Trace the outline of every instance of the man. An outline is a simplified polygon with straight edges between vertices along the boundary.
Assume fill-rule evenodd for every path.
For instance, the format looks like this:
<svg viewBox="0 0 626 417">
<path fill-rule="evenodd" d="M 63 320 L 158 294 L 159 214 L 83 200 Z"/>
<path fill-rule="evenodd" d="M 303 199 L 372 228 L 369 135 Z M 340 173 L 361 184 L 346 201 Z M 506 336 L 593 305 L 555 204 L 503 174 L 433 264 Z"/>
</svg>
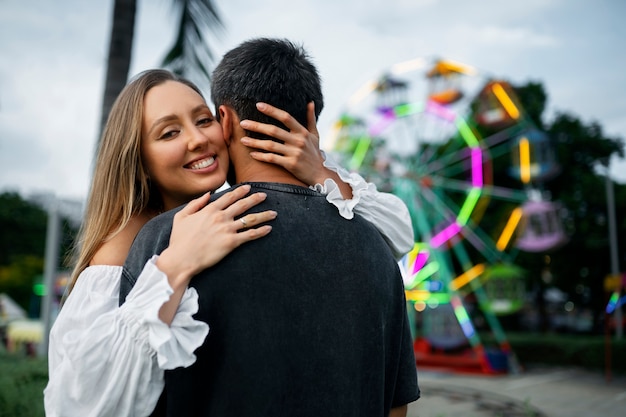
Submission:
<svg viewBox="0 0 626 417">
<path fill-rule="evenodd" d="M 319 75 L 304 50 L 287 41 L 274 39 L 253 39 L 228 52 L 213 73 L 211 91 L 234 169 L 232 183 L 250 183 L 253 191 L 264 191 L 268 198 L 254 210 L 276 210 L 278 215 L 268 236 L 239 247 L 217 265 L 195 277 L 190 283 L 199 293 L 199 310 L 195 317 L 208 323 L 210 331 L 204 345 L 196 351 L 197 359 L 195 365 L 166 372 L 165 402 L 168 416 L 406 416 L 406 405 L 420 397 L 407 317 L 402 278 L 397 264 L 387 244 L 372 225 L 359 216 L 346 221 L 324 197 L 280 167 L 255 160 L 241 140 L 243 136 L 253 136 L 239 125 L 245 119 L 276 123 L 258 112 L 256 102 L 265 102 L 287 111 L 306 126 L 306 105 L 313 100 L 317 116 L 324 106 Z M 168 212 L 149 223 L 138 236 L 126 262 L 124 277 L 132 283 L 151 254 L 159 253 L 167 246 L 173 213 Z"/>
</svg>

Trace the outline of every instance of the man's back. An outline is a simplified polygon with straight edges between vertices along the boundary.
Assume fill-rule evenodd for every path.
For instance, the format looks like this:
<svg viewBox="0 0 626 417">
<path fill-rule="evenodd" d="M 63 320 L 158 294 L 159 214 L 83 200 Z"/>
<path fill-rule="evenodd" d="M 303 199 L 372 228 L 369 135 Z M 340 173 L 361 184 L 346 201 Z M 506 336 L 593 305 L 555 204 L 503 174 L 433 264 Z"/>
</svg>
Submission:
<svg viewBox="0 0 626 417">
<path fill-rule="evenodd" d="M 180 368 L 166 373 L 167 410 L 170 416 L 332 416 L 383 416 L 394 406 L 406 404 L 418 398 L 415 365 L 406 314 L 401 275 L 389 249 L 373 226 L 358 217 L 351 220 L 344 220 L 321 194 L 302 187 L 273 183 L 252 183 L 252 191 L 264 191 L 269 197 L 253 211 L 272 209 L 279 213 L 269 236 L 244 244 L 218 264 L 193 279 L 191 284 L 199 293 L 199 310 L 195 317 L 208 323 L 211 329 L 204 345 L 196 351 L 198 361 L 189 368 Z M 141 247 L 131 250 L 124 277 L 137 276 L 149 256 L 164 249 L 169 239 L 170 215 L 149 224 L 137 239 Z"/>
</svg>

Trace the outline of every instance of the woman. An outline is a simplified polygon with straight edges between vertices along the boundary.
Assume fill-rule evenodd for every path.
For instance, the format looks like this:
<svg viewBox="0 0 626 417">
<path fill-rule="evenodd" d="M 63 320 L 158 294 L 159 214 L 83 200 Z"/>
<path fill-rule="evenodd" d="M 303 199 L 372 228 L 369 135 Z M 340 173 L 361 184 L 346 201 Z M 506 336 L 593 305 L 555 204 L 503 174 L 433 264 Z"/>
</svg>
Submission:
<svg viewBox="0 0 626 417">
<path fill-rule="evenodd" d="M 237 217 L 264 199 L 263 193 L 246 196 L 249 188 L 242 186 L 208 205 L 209 193 L 224 184 L 228 168 L 228 153 L 219 127 L 201 94 L 194 85 L 166 71 L 150 70 L 141 74 L 124 89 L 114 104 L 102 137 L 80 239 L 77 263 L 72 275 L 71 292 L 50 333 L 49 382 L 44 392 L 47 416 L 143 416 L 151 413 L 163 388 L 163 370 L 190 365 L 195 359 L 193 352 L 203 341 L 208 332 L 207 326 L 191 317 L 197 311 L 197 293 L 186 286 L 195 272 L 215 264 L 236 247 L 248 241 L 262 237 L 271 231 L 271 221 L 277 214 L 270 211 L 245 215 L 243 221 Z M 323 154 L 310 144 L 313 135 L 288 115 L 270 106 L 265 106 L 265 114 L 277 116 L 291 131 L 279 133 L 284 144 L 275 149 L 263 148 L 275 146 L 251 142 L 258 150 L 275 151 L 279 154 L 257 153 L 256 158 L 281 165 L 308 183 L 328 192 L 328 199 L 348 218 L 365 206 L 364 215 L 380 228 L 396 252 L 409 250 L 412 234 L 408 212 L 398 211 L 398 198 L 378 192 L 359 177 L 323 164 Z M 117 307 L 121 268 L 134 238 L 141 227 L 156 214 L 189 203 L 176 215 L 169 247 L 149 260 L 123 307 Z M 258 124 L 247 129 L 258 131 L 272 129 L 266 125 Z"/>
</svg>

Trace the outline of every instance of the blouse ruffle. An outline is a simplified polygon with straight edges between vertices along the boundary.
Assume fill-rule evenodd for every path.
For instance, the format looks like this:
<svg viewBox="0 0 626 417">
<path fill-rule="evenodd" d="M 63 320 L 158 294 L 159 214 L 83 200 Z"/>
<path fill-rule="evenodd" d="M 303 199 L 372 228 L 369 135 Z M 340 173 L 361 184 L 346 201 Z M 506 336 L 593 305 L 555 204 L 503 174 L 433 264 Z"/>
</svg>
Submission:
<svg viewBox="0 0 626 417">
<path fill-rule="evenodd" d="M 364 178 L 355 172 L 350 172 L 340 166 L 323 151 L 321 151 L 325 159 L 324 166 L 337 173 L 342 181 L 350 185 L 352 189 L 352 199 L 344 200 L 338 186 L 333 179 L 326 179 L 323 184 L 315 184 L 311 188 L 326 195 L 327 201 L 336 206 L 341 216 L 351 220 L 356 212 L 374 225 L 390 247 L 394 255 L 398 259 L 414 248 L 414 235 L 411 217 L 407 206 L 400 198 L 390 193 L 382 193 L 378 191 L 375 184 L 366 182 Z"/>
<path fill-rule="evenodd" d="M 121 266 L 92 266 L 83 271 L 55 322 L 50 334 L 49 355 L 49 381 L 44 393 L 46 416 L 148 416 L 154 409 L 164 385 L 163 376 L 164 370 L 189 365 L 195 361 L 194 350 L 202 344 L 208 333 L 208 325 L 191 317 L 198 310 L 197 293 L 193 288 L 186 289 L 171 327 L 160 321 L 158 317 L 159 309 L 173 292 L 165 275 L 155 266 L 156 256 L 147 262 L 125 304 L 118 308 Z"/>
<path fill-rule="evenodd" d="M 161 306 L 168 301 L 173 291 L 168 282 L 167 276 L 156 267 L 156 259 L 159 257 L 155 255 L 145 266 L 142 274 L 129 294 L 126 301 L 120 308 L 123 319 L 127 324 L 138 330 L 135 337 L 139 342 L 147 341 L 157 357 L 159 367 L 165 370 L 188 366 L 195 362 L 193 351 L 202 344 L 208 333 L 208 325 L 201 321 L 196 320 L 192 317 L 198 310 L 198 294 L 194 288 L 187 288 L 185 292 L 172 322 L 169 326 L 157 317 Z M 154 278 L 141 280 L 143 274 Z"/>
</svg>

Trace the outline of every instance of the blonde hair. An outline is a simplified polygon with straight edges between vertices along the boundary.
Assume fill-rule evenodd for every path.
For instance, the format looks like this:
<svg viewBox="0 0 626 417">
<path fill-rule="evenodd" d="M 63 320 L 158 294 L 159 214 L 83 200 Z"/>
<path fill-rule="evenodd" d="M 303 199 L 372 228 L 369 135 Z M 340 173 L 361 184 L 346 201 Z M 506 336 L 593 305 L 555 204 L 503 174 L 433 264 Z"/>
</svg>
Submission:
<svg viewBox="0 0 626 417">
<path fill-rule="evenodd" d="M 199 89 L 192 83 L 168 71 L 156 69 L 142 72 L 122 90 L 113 105 L 100 140 L 94 171 L 84 217 L 74 249 L 75 263 L 68 288 L 68 293 L 73 288 L 80 273 L 86 268 L 102 244 L 125 228 L 133 217 L 147 210 L 158 211 L 162 209 L 161 197 L 156 189 L 152 186 L 142 160 L 141 149 L 142 122 L 144 107 L 144 97 L 150 89 L 167 81 L 175 81 L 185 84 L 201 95 Z"/>
</svg>

